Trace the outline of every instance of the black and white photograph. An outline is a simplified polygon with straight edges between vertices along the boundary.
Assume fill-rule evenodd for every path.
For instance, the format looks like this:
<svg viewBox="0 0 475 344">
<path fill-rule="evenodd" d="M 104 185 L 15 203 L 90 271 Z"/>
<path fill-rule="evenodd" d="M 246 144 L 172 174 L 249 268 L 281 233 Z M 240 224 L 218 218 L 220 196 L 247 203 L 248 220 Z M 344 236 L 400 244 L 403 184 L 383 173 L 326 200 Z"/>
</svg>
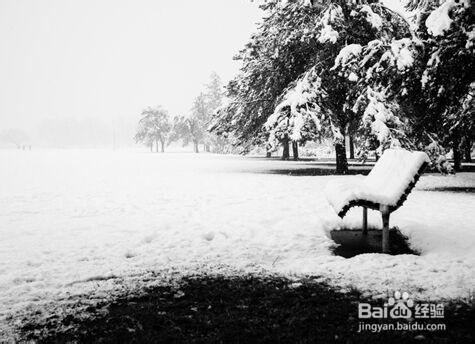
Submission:
<svg viewBox="0 0 475 344">
<path fill-rule="evenodd" d="M 0 343 L 345 343 L 475 343 L 475 12 L 472 0 L 0 0 Z"/>
</svg>

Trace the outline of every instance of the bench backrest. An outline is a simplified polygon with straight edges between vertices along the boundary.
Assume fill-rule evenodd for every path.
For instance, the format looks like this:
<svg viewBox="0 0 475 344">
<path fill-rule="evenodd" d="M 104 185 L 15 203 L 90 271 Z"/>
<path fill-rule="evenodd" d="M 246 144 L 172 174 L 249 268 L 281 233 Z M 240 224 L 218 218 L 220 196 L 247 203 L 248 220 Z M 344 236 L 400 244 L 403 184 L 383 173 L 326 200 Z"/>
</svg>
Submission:
<svg viewBox="0 0 475 344">
<path fill-rule="evenodd" d="M 381 198 L 378 203 L 394 205 L 398 203 L 410 184 L 414 182 L 414 178 L 418 175 L 422 167 L 430 161 L 426 153 L 422 152 L 411 152 L 404 149 L 387 149 L 364 180 L 364 185 L 374 194 Z"/>
</svg>

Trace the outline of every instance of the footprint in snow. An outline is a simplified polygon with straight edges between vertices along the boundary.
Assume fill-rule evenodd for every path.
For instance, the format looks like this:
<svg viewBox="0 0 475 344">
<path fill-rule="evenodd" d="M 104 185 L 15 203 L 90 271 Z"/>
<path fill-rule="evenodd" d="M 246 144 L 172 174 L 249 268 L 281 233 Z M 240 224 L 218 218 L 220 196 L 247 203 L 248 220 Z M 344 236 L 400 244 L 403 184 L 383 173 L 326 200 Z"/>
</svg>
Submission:
<svg viewBox="0 0 475 344">
<path fill-rule="evenodd" d="M 214 239 L 215 235 L 216 234 L 212 231 L 209 232 L 202 235 L 202 236 L 205 240 L 210 241 Z"/>
<path fill-rule="evenodd" d="M 124 255 L 126 259 L 129 259 L 135 257 L 137 254 L 134 252 L 130 251 L 126 251 L 125 255 Z"/>
</svg>

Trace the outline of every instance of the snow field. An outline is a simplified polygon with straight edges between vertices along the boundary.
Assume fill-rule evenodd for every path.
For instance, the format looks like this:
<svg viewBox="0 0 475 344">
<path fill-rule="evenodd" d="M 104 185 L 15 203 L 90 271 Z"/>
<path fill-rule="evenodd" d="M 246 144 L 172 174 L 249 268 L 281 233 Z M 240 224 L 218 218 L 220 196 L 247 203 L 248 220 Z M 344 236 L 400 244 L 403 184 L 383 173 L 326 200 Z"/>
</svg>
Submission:
<svg viewBox="0 0 475 344">
<path fill-rule="evenodd" d="M 117 276 L 125 283 L 148 273 L 178 266 L 184 273 L 193 271 L 198 266 L 218 265 L 251 272 L 262 270 L 289 276 L 317 275 L 337 287 L 346 288 L 355 287 L 376 298 L 394 290 L 407 291 L 416 298 L 458 298 L 468 296 L 475 283 L 475 235 L 472 215 L 475 208 L 474 193 L 426 191 L 435 187 L 475 187 L 475 174 L 460 174 L 449 177 L 425 174 L 402 208 L 391 215 L 391 224 L 409 236 L 412 247 L 422 252 L 422 256 L 367 254 L 348 259 L 332 255 L 332 243 L 325 231 L 341 227 L 357 227 L 361 221 L 361 208 L 351 209 L 343 221 L 338 218 L 326 200 L 322 190 L 330 180 L 349 178 L 337 176 L 293 176 L 265 173 L 271 170 L 313 166 L 308 162 L 284 162 L 229 156 L 182 154 L 153 154 L 142 152 L 66 151 L 0 151 L 0 317 L 29 306 L 88 292 L 100 293 L 116 287 L 110 280 Z M 379 214 L 369 211 L 369 225 L 380 228 Z"/>
</svg>

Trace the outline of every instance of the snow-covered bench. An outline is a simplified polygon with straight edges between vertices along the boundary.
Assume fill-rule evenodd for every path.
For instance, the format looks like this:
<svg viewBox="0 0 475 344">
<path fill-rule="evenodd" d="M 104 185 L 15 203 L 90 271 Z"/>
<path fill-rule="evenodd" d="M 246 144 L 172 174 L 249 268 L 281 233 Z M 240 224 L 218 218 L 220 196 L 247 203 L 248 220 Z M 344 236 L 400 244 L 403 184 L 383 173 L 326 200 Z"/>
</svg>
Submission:
<svg viewBox="0 0 475 344">
<path fill-rule="evenodd" d="M 326 187 L 325 192 L 327 199 L 339 217 L 343 218 L 349 209 L 355 206 L 359 206 L 363 207 L 363 234 L 367 233 L 367 209 L 379 210 L 382 214 L 383 227 L 382 246 L 382 251 L 386 253 L 389 251 L 389 221 L 390 213 L 396 210 L 402 205 L 413 188 L 430 160 L 425 152 L 412 152 L 402 149 L 387 149 L 367 176 L 348 177 L 346 180 L 331 180 Z"/>
</svg>

